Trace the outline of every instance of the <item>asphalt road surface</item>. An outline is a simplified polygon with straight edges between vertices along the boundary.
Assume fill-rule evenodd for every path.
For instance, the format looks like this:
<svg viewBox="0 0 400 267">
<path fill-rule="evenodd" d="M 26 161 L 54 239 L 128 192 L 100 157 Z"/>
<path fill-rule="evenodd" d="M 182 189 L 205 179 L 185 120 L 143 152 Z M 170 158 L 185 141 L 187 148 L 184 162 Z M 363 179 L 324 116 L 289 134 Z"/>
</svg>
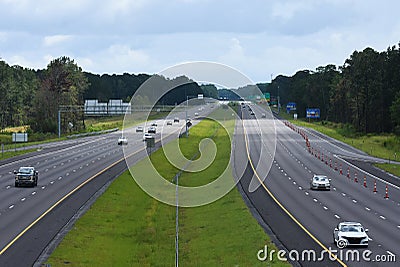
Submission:
<svg viewBox="0 0 400 267">
<path fill-rule="evenodd" d="M 271 145 L 266 149 L 262 148 L 262 139 L 271 134 L 271 118 L 261 118 L 264 111 L 253 104 L 251 107 L 255 115 L 251 115 L 246 107 L 242 108 L 243 124 L 238 124 L 236 131 L 234 165 L 242 167 L 247 164 L 245 173 L 240 181 L 240 185 L 248 198 L 251 205 L 257 212 L 260 220 L 268 226 L 267 231 L 272 231 L 277 241 L 303 266 L 399 266 L 400 249 L 398 245 L 400 241 L 400 196 L 397 178 L 380 172 L 373 173 L 359 162 L 380 161 L 342 143 L 335 141 L 316 132 L 296 127 L 274 119 L 276 134 L 276 150 L 272 152 Z M 368 248 L 349 247 L 342 250 L 338 249 L 333 241 L 333 230 L 340 221 L 356 221 L 362 223 L 364 227 L 369 229 L 370 242 Z M 331 179 L 332 189 L 328 191 L 315 191 L 309 189 L 313 174 L 325 174 Z M 252 193 L 249 189 L 250 179 L 256 179 L 255 172 L 259 177 L 258 185 L 264 184 Z M 311 153 L 306 145 L 305 136 L 309 140 Z M 389 198 L 386 198 L 386 185 L 388 186 Z M 266 170 L 264 166 L 271 166 L 270 171 Z M 377 192 L 373 192 L 375 181 Z M 315 256 L 310 252 L 315 250 Z M 251 158 L 251 165 L 247 162 Z M 349 177 L 346 176 L 349 169 Z"/>
<path fill-rule="evenodd" d="M 145 144 L 142 132 L 136 133 L 136 126 L 125 130 L 102 135 L 64 141 L 43 145 L 43 150 L 2 161 L 0 167 L 0 266 L 32 266 L 53 239 L 58 236 L 65 225 L 105 186 L 127 169 L 127 164 L 132 165 L 147 155 Z M 163 134 L 163 143 L 178 137 L 185 128 L 185 111 L 174 115 L 180 117 L 180 122 L 166 125 L 167 119 L 157 120 L 157 133 L 154 137 L 158 142 Z M 17 170 L 20 166 L 34 166 L 39 172 L 39 178 L 37 187 L 15 187 L 13 170 Z M 122 134 L 129 136 L 128 145 L 123 148 L 117 144 L 117 140 Z M 205 115 L 211 111 L 211 109 L 199 111 L 192 109 L 187 114 L 193 118 L 195 112 Z M 147 132 L 148 125 L 144 128 Z M 198 122 L 194 119 L 193 124 Z"/>
</svg>

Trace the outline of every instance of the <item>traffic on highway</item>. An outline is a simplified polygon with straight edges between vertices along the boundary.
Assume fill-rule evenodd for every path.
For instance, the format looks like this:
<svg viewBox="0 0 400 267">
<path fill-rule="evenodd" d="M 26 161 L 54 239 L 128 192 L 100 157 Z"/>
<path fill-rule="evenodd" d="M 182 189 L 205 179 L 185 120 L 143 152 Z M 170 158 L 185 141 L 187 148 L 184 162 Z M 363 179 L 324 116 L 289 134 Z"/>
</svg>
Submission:
<svg viewBox="0 0 400 267">
<path fill-rule="evenodd" d="M 276 152 L 261 157 L 261 149 L 258 140 L 262 131 L 268 131 L 267 124 L 262 117 L 263 109 L 250 103 L 248 108 L 242 108 L 243 123 L 238 126 L 238 131 L 242 131 L 243 135 L 237 142 L 243 147 L 238 151 L 247 150 L 247 157 L 235 152 L 236 162 L 248 160 L 254 168 L 250 168 L 257 178 L 260 185 L 254 193 L 248 190 L 251 177 L 243 177 L 240 181 L 247 196 L 251 200 L 259 215 L 269 225 L 281 244 L 289 250 L 313 252 L 308 259 L 294 258 L 305 266 L 339 266 L 397 266 L 396 256 L 400 251 L 397 245 L 400 238 L 399 189 L 390 175 L 377 175 L 356 165 L 355 160 L 375 162 L 384 160 L 371 157 L 360 151 L 309 130 L 295 126 L 283 120 L 275 119 L 276 139 Z M 272 218 L 268 215 L 277 205 L 282 211 L 282 217 Z M 263 173 L 256 167 L 272 162 L 271 169 Z M 356 259 L 344 257 L 345 253 L 360 256 Z M 266 199 L 271 199 L 270 206 L 266 205 Z M 326 257 L 318 257 L 325 251 Z M 362 258 L 363 252 L 369 256 Z M 389 187 L 390 196 L 387 195 Z M 351 158 L 353 163 L 347 160 Z"/>
<path fill-rule="evenodd" d="M 260 224 L 281 248 L 286 260 L 295 265 L 311 266 L 381 266 L 384 259 L 386 266 L 397 266 L 397 256 L 400 252 L 397 245 L 400 238 L 400 197 L 398 182 L 388 175 L 379 175 L 357 165 L 357 160 L 375 162 L 384 160 L 371 157 L 351 147 L 308 129 L 298 127 L 278 118 L 263 107 L 250 103 L 243 104 L 239 112 L 242 119 L 236 122 L 233 159 L 233 171 L 239 181 L 238 186 L 245 202 L 250 207 Z M 7 230 L 0 232 L 1 265 L 23 265 L 43 262 L 50 250 L 48 246 L 71 219 L 99 189 L 103 187 L 129 166 L 148 154 L 146 139 L 177 138 L 184 133 L 188 117 L 199 118 L 202 112 L 194 108 L 188 115 L 184 113 L 134 126 L 108 134 L 58 142 L 40 151 L 6 161 L 0 167 L 1 188 L 0 227 Z M 23 258 L 17 256 L 19 250 L 30 251 Z M 198 123 L 196 119 L 190 122 Z"/>
</svg>

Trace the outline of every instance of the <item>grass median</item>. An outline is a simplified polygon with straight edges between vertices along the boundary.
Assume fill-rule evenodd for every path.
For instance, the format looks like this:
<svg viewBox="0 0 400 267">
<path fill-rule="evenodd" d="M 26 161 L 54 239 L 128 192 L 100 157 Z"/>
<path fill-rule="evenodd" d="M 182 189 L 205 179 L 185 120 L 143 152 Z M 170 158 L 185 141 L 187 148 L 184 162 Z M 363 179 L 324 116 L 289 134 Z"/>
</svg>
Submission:
<svg viewBox="0 0 400 267">
<path fill-rule="evenodd" d="M 51 256 L 46 262 L 52 266 L 121 266 L 175 266 L 175 207 L 164 204 L 152 198 L 142 191 L 132 178 L 128 171 L 114 181 L 107 190 L 74 226 Z M 275 257 L 273 261 L 261 262 L 257 259 L 257 252 L 266 245 L 272 249 L 276 249 L 262 229 L 251 215 L 238 190 L 234 188 L 226 195 L 217 201 L 201 207 L 179 209 L 180 244 L 179 249 L 179 263 L 183 266 L 290 266 L 286 263 L 278 261 Z M 217 146 L 230 147 L 230 139 L 225 137 L 227 133 L 224 129 L 220 129 L 211 121 L 203 121 L 191 129 L 191 134 L 189 138 L 182 138 L 181 145 L 183 154 L 189 157 L 197 153 L 198 144 L 201 139 L 212 136 Z M 218 163 L 197 174 L 187 173 L 182 174 L 180 181 L 188 186 L 194 186 L 212 181 L 221 171 L 221 167 L 225 167 L 229 159 L 229 153 L 218 150 L 216 159 Z M 152 161 L 167 180 L 172 180 L 178 170 L 167 161 L 163 152 L 159 150 L 150 157 Z"/>
</svg>

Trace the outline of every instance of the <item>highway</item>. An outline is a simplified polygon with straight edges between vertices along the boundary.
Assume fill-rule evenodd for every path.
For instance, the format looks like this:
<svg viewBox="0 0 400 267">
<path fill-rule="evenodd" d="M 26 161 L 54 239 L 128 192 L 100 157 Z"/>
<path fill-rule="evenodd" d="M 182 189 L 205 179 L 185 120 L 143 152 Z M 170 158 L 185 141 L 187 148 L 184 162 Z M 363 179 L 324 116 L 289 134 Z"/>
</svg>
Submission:
<svg viewBox="0 0 400 267">
<path fill-rule="evenodd" d="M 0 266 L 32 266 L 55 236 L 59 235 L 65 225 L 90 202 L 94 201 L 92 196 L 97 196 L 101 190 L 115 178 L 127 169 L 127 165 L 132 165 L 147 155 L 145 144 L 142 132 L 135 133 L 136 126 L 121 131 L 95 136 L 80 138 L 43 145 L 43 150 L 1 161 L 0 170 Z M 175 122 L 171 125 L 166 125 L 167 120 L 171 120 L 171 118 L 157 120 L 157 132 L 154 136 L 159 147 L 162 134 L 164 144 L 175 138 L 184 131 L 186 112 L 180 112 L 172 115 L 180 118 L 179 123 Z M 14 176 L 13 171 L 22 166 L 34 166 L 39 172 L 38 187 L 14 187 Z M 128 146 L 117 146 L 117 139 L 122 135 L 128 136 Z M 188 110 L 188 115 L 194 118 L 195 111 L 205 116 L 211 109 L 200 112 L 193 108 Z M 151 125 L 149 121 L 145 126 L 145 131 Z M 197 123 L 196 119 L 193 124 Z"/>
<path fill-rule="evenodd" d="M 397 245 L 400 239 L 400 204 L 399 182 L 397 178 L 383 173 L 369 165 L 364 161 L 382 161 L 311 130 L 299 128 L 272 117 L 260 118 L 265 111 L 254 105 L 255 117 L 246 109 L 242 109 L 243 121 L 237 124 L 235 131 L 233 162 L 237 178 L 241 178 L 239 185 L 246 203 L 256 218 L 280 248 L 290 252 L 296 250 L 301 257 L 303 251 L 308 258 L 293 262 L 305 266 L 398 266 L 400 249 Z M 116 144 L 120 132 L 76 139 L 54 143 L 40 151 L 2 161 L 0 168 L 0 266 L 32 266 L 47 246 L 60 232 L 70 219 L 75 216 L 101 189 L 126 169 L 124 154 L 128 156 L 128 165 L 133 164 L 147 155 L 141 133 L 136 133 L 134 128 L 125 129 L 124 135 L 128 134 L 129 145 L 123 148 Z M 368 229 L 371 240 L 368 248 L 371 252 L 368 262 L 361 258 L 364 248 L 347 248 L 339 251 L 333 242 L 333 230 L 336 224 L 344 220 L 361 222 Z M 21 166 L 34 166 L 39 172 L 38 186 L 34 188 L 15 188 L 13 171 Z M 313 191 L 308 188 L 312 174 L 326 174 L 332 179 L 332 191 Z M 180 113 L 181 123 L 163 127 L 163 139 L 175 139 L 182 129 L 185 115 Z M 359 251 L 360 259 L 348 259 L 346 252 Z M 395 255 L 396 262 L 376 262 L 377 255 L 392 261 L 391 255 Z M 260 186 L 254 191 L 248 189 L 252 179 Z M 315 251 L 315 260 L 307 253 L 311 250 Z M 158 120 L 159 127 L 165 124 L 166 120 Z M 155 136 L 158 141 L 161 136 L 159 131 Z M 389 198 L 385 198 L 387 184 Z M 310 151 L 306 145 L 306 137 L 309 142 Z M 271 129 L 271 120 L 276 128 Z M 355 173 L 359 175 L 355 183 Z M 332 249 L 332 253 L 323 252 Z"/>
<path fill-rule="evenodd" d="M 236 131 L 234 165 L 242 167 L 247 164 L 245 173 L 240 181 L 240 185 L 248 199 L 247 203 L 255 210 L 262 224 L 266 224 L 267 232 L 272 230 L 277 239 L 288 251 L 297 250 L 301 256 L 302 251 L 312 250 L 316 251 L 316 259 L 300 259 L 299 263 L 304 266 L 399 266 L 400 249 L 398 245 L 400 240 L 400 197 L 397 179 L 376 171 L 374 175 L 356 166 L 357 161 L 380 161 L 357 150 L 310 130 L 302 129 L 273 118 L 261 118 L 262 109 L 252 104 L 255 116 L 251 115 L 247 108 L 242 108 L 243 123 L 238 125 Z M 362 223 L 364 227 L 369 229 L 369 249 L 372 253 L 363 259 L 362 252 L 366 249 L 350 247 L 339 251 L 333 242 L 333 230 L 340 221 L 357 221 Z M 309 189 L 312 174 L 323 174 L 331 178 L 332 191 L 314 191 Z M 271 131 L 269 120 L 274 120 L 276 135 L 276 150 L 274 154 L 269 148 L 262 152 L 261 139 L 263 132 Z M 259 184 L 265 178 L 263 185 L 253 192 L 248 192 L 251 178 L 259 180 Z M 334 253 L 326 253 L 322 260 L 317 260 L 324 250 L 330 250 Z M 393 254 L 398 262 L 377 262 L 382 259 L 393 260 Z M 386 194 L 385 189 L 388 183 L 389 198 L 385 198 Z M 310 144 L 311 154 L 306 145 L 306 136 Z M 353 257 L 352 251 L 359 253 L 359 259 Z M 262 167 L 272 165 L 269 173 Z M 377 192 L 373 193 L 375 180 Z M 345 159 L 352 158 L 353 164 Z M 243 151 L 248 151 L 248 155 L 243 155 Z M 349 178 L 346 176 L 349 167 Z M 355 183 L 355 172 L 358 176 Z M 364 174 L 366 183 L 364 187 Z"/>
</svg>

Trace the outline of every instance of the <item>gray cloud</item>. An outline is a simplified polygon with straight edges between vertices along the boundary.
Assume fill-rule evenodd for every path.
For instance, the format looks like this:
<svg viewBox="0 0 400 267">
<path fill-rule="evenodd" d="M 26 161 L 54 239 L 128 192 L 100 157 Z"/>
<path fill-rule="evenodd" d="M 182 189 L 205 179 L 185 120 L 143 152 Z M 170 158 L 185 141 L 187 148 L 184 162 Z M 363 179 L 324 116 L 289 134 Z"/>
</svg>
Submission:
<svg viewBox="0 0 400 267">
<path fill-rule="evenodd" d="M 292 75 L 297 69 L 314 69 L 318 66 L 332 63 L 340 66 L 352 52 L 370 46 L 377 50 L 382 50 L 400 41 L 400 24 L 396 13 L 400 5 L 394 0 L 384 2 L 355 0 L 255 1 L 224 0 L 220 1 L 202 0 L 176 0 L 166 1 L 158 0 L 112 1 L 78 0 L 62 1 L 40 0 L 35 1 L 25 0 L 16 1 L 8 0 L 0 0 L 0 57 L 12 64 L 18 64 L 33 68 L 44 68 L 52 57 L 66 55 L 75 59 L 85 70 L 99 73 L 146 72 L 155 73 L 171 65 L 192 60 L 202 60 L 215 61 L 229 65 L 242 71 L 255 81 L 267 80 L 271 73 Z"/>
</svg>

